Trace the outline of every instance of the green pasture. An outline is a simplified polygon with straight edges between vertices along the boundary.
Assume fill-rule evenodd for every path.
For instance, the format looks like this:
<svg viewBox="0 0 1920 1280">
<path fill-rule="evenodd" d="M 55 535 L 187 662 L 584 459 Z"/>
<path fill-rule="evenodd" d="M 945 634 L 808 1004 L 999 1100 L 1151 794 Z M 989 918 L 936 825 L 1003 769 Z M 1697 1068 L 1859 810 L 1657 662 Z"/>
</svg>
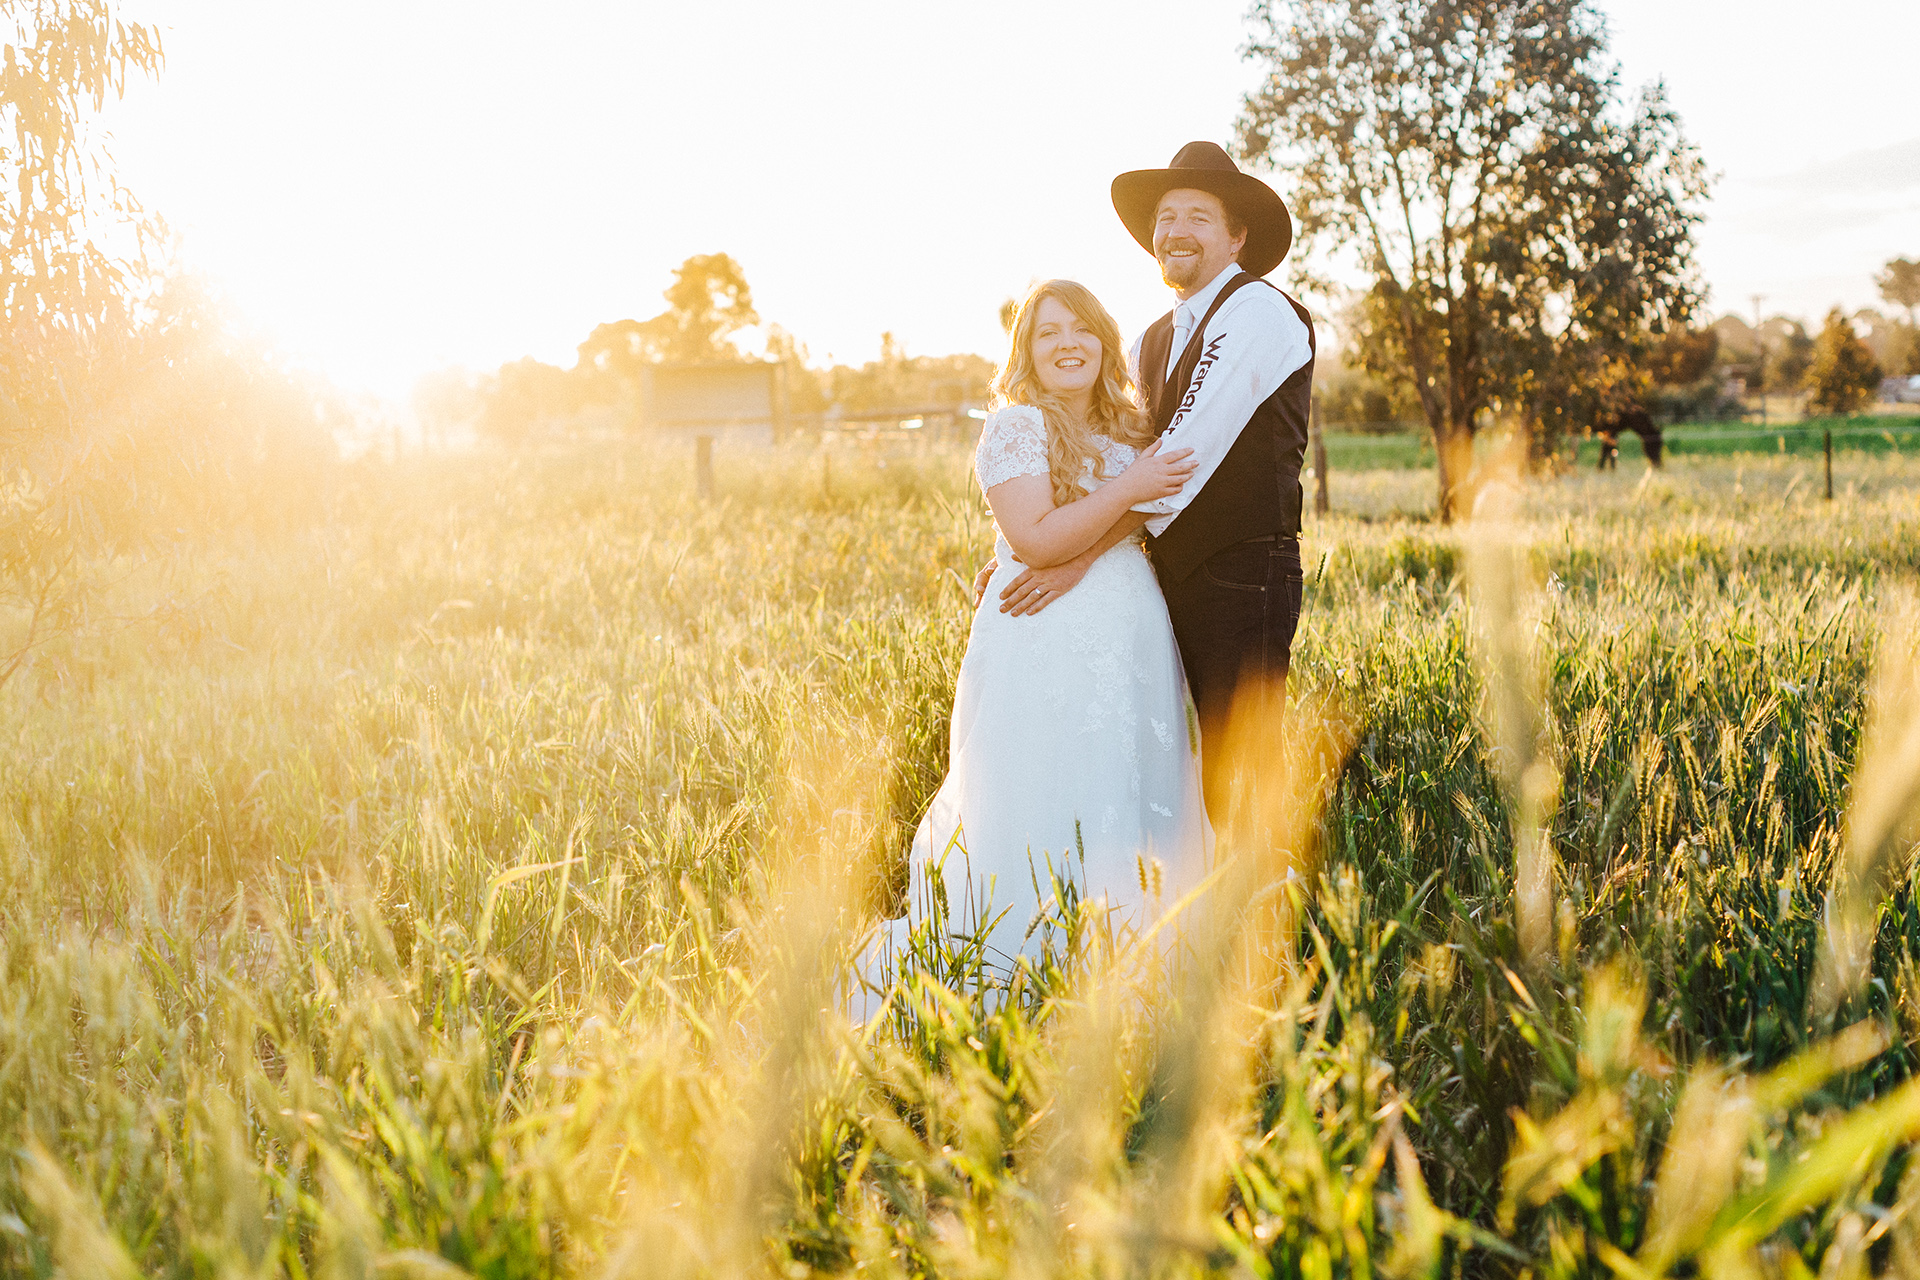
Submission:
<svg viewBox="0 0 1920 1280">
<path fill-rule="evenodd" d="M 1920 415 L 1857 415 L 1849 417 L 1823 417 L 1762 425 L 1758 421 L 1683 423 L 1664 430 L 1669 455 L 1723 456 L 1753 454 L 1771 454 L 1802 457 L 1823 455 L 1829 431 L 1834 451 L 1896 456 L 1920 448 Z M 1592 466 L 1598 459 L 1598 441 L 1580 440 L 1574 455 L 1574 465 Z M 1621 460 L 1644 457 L 1638 437 L 1627 434 L 1620 441 Z"/>
<path fill-rule="evenodd" d="M 1757 420 L 1685 422 L 1662 427 L 1668 455 L 1722 456 L 1752 454 L 1779 454 L 1802 457 L 1824 453 L 1823 432 L 1832 431 L 1834 451 L 1897 455 L 1920 449 L 1920 415 L 1867 414 L 1844 417 L 1826 417 L 1760 424 Z M 1355 434 L 1329 429 L 1325 437 L 1330 473 L 1385 468 L 1424 468 L 1433 466 L 1434 453 L 1424 430 L 1375 434 Z M 1571 467 L 1594 467 L 1599 455 L 1599 442 L 1590 438 L 1571 442 L 1567 453 Z M 1637 463 L 1645 457 L 1638 437 L 1628 433 L 1620 439 L 1620 460 Z"/>
<path fill-rule="evenodd" d="M 1324 437 L 1330 475 L 1351 471 L 1368 471 L 1382 469 L 1432 467 L 1435 454 L 1426 432 L 1406 431 L 1376 434 L 1351 434 L 1328 429 Z"/>
<path fill-rule="evenodd" d="M 111 615 L 155 618 L 47 645 L 0 698 L 0 1270 L 43 1276 L 1422 1276 L 1858 1275 L 1920 1257 L 1920 1176 L 1904 1145 L 1920 1132 L 1920 908 L 1905 845 L 1862 916 L 1829 905 L 1854 806 L 1905 804 L 1915 765 L 1894 750 L 1858 776 L 1875 664 L 1909 650 L 1881 637 L 1920 569 L 1920 459 L 1847 448 L 1834 461 L 1845 503 L 1820 502 L 1803 452 L 1573 473 L 1528 487 L 1506 532 L 1433 525 L 1429 472 L 1335 462 L 1335 515 L 1310 523 L 1290 734 L 1324 729 L 1288 813 L 1284 876 L 1251 893 L 1258 944 L 1228 964 L 1128 970 L 1069 902 L 1055 920 L 1064 948 L 1010 992 L 982 992 L 963 941 L 932 938 L 883 1019 L 849 1025 L 836 965 L 865 896 L 856 871 L 896 856 L 943 773 L 948 711 L 969 617 L 961 592 L 991 538 L 963 453 L 862 461 L 721 451 L 716 502 L 694 499 L 689 454 L 625 444 L 535 456 L 476 455 L 361 463 L 332 478 L 322 518 L 275 533 L 182 546 L 164 565 L 125 568 Z M 1524 948 L 1515 906 L 1515 808 L 1501 752 L 1534 752 L 1549 773 L 1545 950 Z M 1475 609 L 1462 573 L 1475 553 L 1519 556 L 1518 593 Z M 1535 660 L 1483 674 L 1474 638 L 1508 608 L 1508 642 Z M 1866 965 L 1856 979 L 1820 968 L 1849 928 Z M 1531 706 L 1532 739 L 1498 728 L 1499 706 Z"/>
</svg>

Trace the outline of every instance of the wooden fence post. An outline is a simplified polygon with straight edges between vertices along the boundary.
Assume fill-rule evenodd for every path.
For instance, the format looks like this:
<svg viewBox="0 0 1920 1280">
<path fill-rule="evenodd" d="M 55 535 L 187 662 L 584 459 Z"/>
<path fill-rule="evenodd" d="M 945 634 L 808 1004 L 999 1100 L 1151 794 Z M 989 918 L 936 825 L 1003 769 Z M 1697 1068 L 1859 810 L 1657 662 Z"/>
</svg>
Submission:
<svg viewBox="0 0 1920 1280">
<path fill-rule="evenodd" d="M 1327 460 L 1319 399 L 1315 395 L 1310 402 L 1310 433 L 1312 460 L 1315 477 L 1314 511 L 1317 516 L 1325 516 L 1330 508 L 1327 472 Z"/>
<path fill-rule="evenodd" d="M 1832 434 L 1831 429 L 1825 429 L 1823 433 L 1823 444 L 1825 479 L 1825 500 L 1829 501 L 1833 500 L 1832 445 Z"/>
<path fill-rule="evenodd" d="M 714 437 L 707 435 L 699 435 L 696 440 L 696 494 L 700 500 L 711 501 L 714 491 L 714 480 L 712 460 Z"/>
</svg>

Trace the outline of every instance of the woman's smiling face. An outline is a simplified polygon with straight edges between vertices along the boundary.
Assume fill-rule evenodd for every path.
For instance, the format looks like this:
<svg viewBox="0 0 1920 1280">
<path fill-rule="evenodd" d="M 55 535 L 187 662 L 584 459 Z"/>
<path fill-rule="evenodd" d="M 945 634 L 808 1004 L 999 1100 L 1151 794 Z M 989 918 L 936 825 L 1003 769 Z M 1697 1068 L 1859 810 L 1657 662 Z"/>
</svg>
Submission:
<svg viewBox="0 0 1920 1280">
<path fill-rule="evenodd" d="M 1046 296 L 1037 307 L 1030 354 L 1042 388 L 1051 395 L 1071 401 L 1087 396 L 1099 378 L 1103 353 L 1102 345 L 1089 326 L 1057 297 Z"/>
</svg>

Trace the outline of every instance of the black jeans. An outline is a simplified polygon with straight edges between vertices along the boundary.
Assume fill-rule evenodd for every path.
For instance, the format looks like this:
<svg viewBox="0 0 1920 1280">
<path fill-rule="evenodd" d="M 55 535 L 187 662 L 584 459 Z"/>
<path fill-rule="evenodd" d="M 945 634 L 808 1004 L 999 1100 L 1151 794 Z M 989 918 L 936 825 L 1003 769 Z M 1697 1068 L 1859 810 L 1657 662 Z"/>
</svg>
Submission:
<svg viewBox="0 0 1920 1280">
<path fill-rule="evenodd" d="M 1258 681 L 1267 697 L 1248 705 L 1254 714 L 1278 716 L 1284 705 L 1284 688 L 1301 607 L 1303 580 L 1298 536 L 1282 534 L 1238 542 L 1216 553 L 1179 583 L 1161 583 L 1200 723 L 1203 777 L 1208 813 L 1218 828 L 1226 822 L 1228 770 L 1224 747 L 1235 696 L 1245 682 Z"/>
</svg>

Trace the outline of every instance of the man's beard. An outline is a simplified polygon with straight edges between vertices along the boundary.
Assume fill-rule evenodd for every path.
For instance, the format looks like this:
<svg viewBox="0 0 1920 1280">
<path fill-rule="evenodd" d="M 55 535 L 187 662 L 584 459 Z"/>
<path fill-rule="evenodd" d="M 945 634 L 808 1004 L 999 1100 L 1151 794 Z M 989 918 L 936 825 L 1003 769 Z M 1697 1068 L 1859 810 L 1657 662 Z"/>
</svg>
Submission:
<svg viewBox="0 0 1920 1280">
<path fill-rule="evenodd" d="M 1157 255 L 1162 272 L 1164 282 L 1170 287 L 1178 289 L 1188 287 L 1196 282 L 1204 257 L 1199 251 L 1199 246 L 1180 242 L 1168 242 Z M 1193 257 L 1174 258 L 1169 251 L 1176 248 L 1195 250 Z"/>
</svg>

